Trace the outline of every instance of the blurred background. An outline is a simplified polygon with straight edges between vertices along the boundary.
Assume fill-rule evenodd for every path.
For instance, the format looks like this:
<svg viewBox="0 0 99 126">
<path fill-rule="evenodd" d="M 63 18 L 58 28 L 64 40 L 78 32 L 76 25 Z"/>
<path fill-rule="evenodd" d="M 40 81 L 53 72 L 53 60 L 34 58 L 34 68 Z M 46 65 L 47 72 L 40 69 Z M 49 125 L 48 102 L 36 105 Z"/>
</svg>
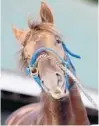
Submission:
<svg viewBox="0 0 99 126">
<path fill-rule="evenodd" d="M 24 75 L 20 70 L 18 64 L 18 53 L 17 53 L 20 49 L 21 48 L 16 41 L 16 40 L 12 32 L 12 25 L 13 23 L 16 27 L 23 28 L 21 29 L 27 28 L 27 18 L 31 16 L 34 20 L 38 20 L 39 16 L 39 14 L 40 4 L 41 0 L 2 0 L 1 3 L 1 26 L 2 28 L 1 37 L 1 85 L 2 89 L 1 94 L 1 120 L 2 126 L 9 115 L 10 114 L 18 108 L 22 106 L 31 103 L 40 101 L 39 100 L 40 89 L 37 85 L 33 80 L 29 78 L 24 76 Z M 98 30 L 98 15 L 97 17 L 98 11 L 98 0 L 59 0 L 61 1 L 53 0 L 46 0 L 53 13 L 57 29 L 62 33 L 64 41 L 69 49 L 73 52 L 79 54 L 81 57 L 81 59 L 75 59 L 71 58 L 73 62 L 76 67 L 77 73 L 84 87 L 89 88 L 94 92 L 98 92 Z"/>
</svg>

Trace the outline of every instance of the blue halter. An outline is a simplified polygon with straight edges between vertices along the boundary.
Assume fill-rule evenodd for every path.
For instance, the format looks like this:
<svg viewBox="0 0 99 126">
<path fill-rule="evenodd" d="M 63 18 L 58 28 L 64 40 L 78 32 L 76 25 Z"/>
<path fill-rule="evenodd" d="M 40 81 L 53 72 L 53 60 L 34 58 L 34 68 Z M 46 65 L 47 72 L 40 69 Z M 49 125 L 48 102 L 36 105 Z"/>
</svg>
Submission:
<svg viewBox="0 0 99 126">
<path fill-rule="evenodd" d="M 31 74 L 30 66 L 31 67 L 35 67 L 36 63 L 35 65 L 36 61 L 36 60 L 39 55 L 42 51 L 50 51 L 58 57 L 61 61 L 63 65 L 69 69 L 71 69 L 74 75 L 76 75 L 76 71 L 75 68 L 72 63 L 69 57 L 69 55 L 70 55 L 76 58 L 81 58 L 81 57 L 69 51 L 65 44 L 62 42 L 62 45 L 66 56 L 66 60 L 62 59 L 55 51 L 49 48 L 41 48 L 36 51 L 33 55 L 30 62 L 29 67 L 26 68 L 26 72 L 27 74 Z M 34 75 L 32 76 L 34 79 L 42 89 L 42 83 L 38 75 Z M 72 88 L 71 87 L 69 83 L 69 78 L 67 74 L 65 75 L 66 81 L 66 88 L 68 89 Z"/>
</svg>

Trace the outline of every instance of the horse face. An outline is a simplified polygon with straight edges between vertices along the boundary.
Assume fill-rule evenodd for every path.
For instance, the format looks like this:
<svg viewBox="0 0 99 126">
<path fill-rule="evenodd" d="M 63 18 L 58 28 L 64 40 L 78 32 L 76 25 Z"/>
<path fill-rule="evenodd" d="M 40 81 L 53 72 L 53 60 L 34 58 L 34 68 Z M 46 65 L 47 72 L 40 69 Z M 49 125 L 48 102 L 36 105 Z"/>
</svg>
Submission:
<svg viewBox="0 0 99 126">
<path fill-rule="evenodd" d="M 65 96 L 65 82 L 64 73 L 59 67 L 53 60 L 45 58 L 44 58 L 38 62 L 38 67 L 37 65 L 38 69 L 40 78 L 42 82 L 43 87 L 46 88 L 48 94 L 49 94 L 53 97 L 55 98 L 53 99 L 58 99 Z M 27 44 L 24 49 L 25 56 L 28 60 L 28 64 L 29 63 L 32 56 L 35 52 L 38 49 L 43 47 L 48 48 L 50 48 L 56 52 L 57 54 L 63 58 L 64 58 L 65 55 L 63 50 L 60 38 L 56 37 L 56 36 L 49 32 L 43 31 L 45 32 L 42 32 L 37 35 L 36 34 L 37 38 L 34 42 L 34 40 L 32 40 L 29 42 Z M 54 58 L 55 61 L 58 59 L 54 56 L 50 54 L 49 55 Z"/>
<path fill-rule="evenodd" d="M 65 57 L 64 51 L 62 47 L 61 39 L 58 34 L 57 35 L 54 29 L 53 24 L 54 23 L 53 16 L 50 9 L 48 7 L 43 1 L 41 4 L 40 15 L 41 19 L 41 23 L 37 25 L 33 24 L 29 26 L 31 28 L 26 30 L 21 30 L 14 27 L 13 28 L 14 33 L 18 41 L 19 40 L 21 44 L 22 45 L 23 45 L 24 60 L 25 58 L 28 64 L 29 63 L 32 56 L 36 50 L 42 47 L 49 48 L 50 48 L 56 52 L 57 54 L 63 58 Z M 65 86 L 65 82 L 64 73 L 56 64 L 53 60 L 49 59 L 44 59 L 41 61 L 39 61 L 38 66 L 39 75 L 43 85 L 46 88 L 48 93 L 55 99 L 59 99 L 65 96 L 65 91 L 66 93 Z M 56 60 L 56 58 L 54 55 L 54 59 Z"/>
</svg>

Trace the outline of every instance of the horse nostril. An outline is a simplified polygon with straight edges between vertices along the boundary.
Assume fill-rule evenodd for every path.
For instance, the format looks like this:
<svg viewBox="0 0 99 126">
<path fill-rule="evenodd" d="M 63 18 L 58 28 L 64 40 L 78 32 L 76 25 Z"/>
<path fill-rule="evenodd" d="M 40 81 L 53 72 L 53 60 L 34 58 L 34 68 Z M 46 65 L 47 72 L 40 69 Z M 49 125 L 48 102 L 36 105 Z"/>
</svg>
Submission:
<svg viewBox="0 0 99 126">
<path fill-rule="evenodd" d="M 58 73 L 56 73 L 56 75 L 58 79 L 58 85 L 62 80 L 62 78 L 60 74 Z"/>
<path fill-rule="evenodd" d="M 43 79 L 42 81 L 41 81 L 43 85 L 44 83 Z"/>
<path fill-rule="evenodd" d="M 56 76 L 59 78 L 57 79 L 61 79 L 61 75 L 58 73 L 56 73 Z"/>
<path fill-rule="evenodd" d="M 66 94 L 66 89 L 64 91 Z"/>
<path fill-rule="evenodd" d="M 44 89 L 45 87 L 47 91 L 51 90 L 45 85 L 43 80 L 41 80 L 41 82 L 44 87 Z"/>
<path fill-rule="evenodd" d="M 59 73 L 56 73 L 57 76 L 59 76 Z"/>
</svg>

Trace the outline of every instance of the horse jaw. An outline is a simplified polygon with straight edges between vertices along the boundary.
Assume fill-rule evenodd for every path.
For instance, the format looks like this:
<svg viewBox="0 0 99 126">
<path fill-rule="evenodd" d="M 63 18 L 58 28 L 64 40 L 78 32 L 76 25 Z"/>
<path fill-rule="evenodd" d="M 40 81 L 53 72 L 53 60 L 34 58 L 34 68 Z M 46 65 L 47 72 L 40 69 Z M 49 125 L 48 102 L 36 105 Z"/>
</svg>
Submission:
<svg viewBox="0 0 99 126">
<path fill-rule="evenodd" d="M 43 59 L 43 60 L 38 62 L 38 67 L 40 78 L 43 83 L 42 82 L 43 88 L 44 86 L 47 90 L 47 94 L 51 95 L 50 96 L 56 100 L 62 99 L 63 98 L 67 96 L 67 92 L 68 92 L 65 88 L 65 79 L 63 71 L 57 66 L 54 64 L 56 63 L 49 59 Z"/>
</svg>

